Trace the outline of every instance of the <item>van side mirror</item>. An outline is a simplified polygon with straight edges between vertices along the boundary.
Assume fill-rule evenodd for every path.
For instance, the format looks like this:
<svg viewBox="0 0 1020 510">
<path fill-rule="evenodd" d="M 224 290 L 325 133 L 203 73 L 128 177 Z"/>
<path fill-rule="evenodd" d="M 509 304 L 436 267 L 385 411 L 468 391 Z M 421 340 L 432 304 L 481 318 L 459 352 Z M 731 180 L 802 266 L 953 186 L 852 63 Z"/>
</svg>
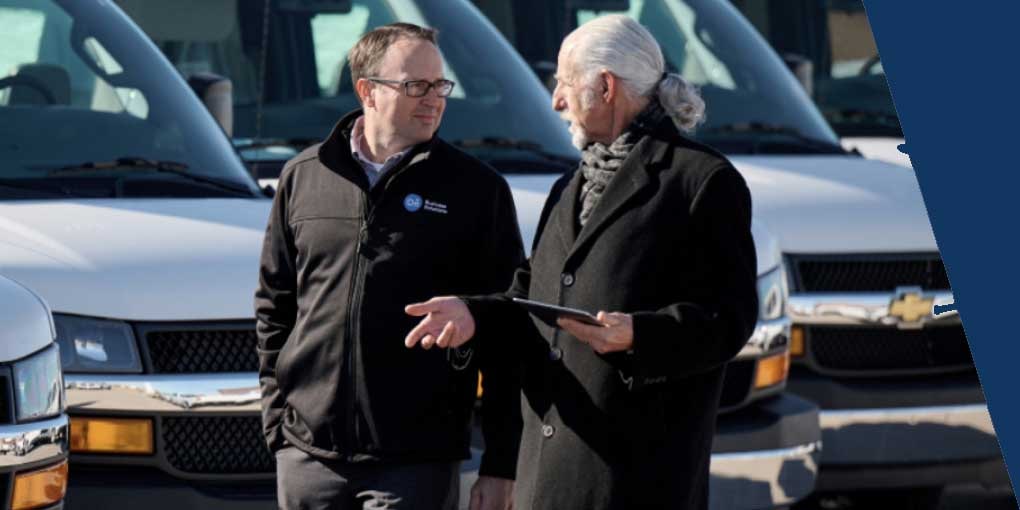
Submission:
<svg viewBox="0 0 1020 510">
<path fill-rule="evenodd" d="M 233 110 L 232 83 L 230 79 L 211 73 L 198 73 L 187 77 L 188 84 L 220 125 L 228 137 L 232 137 L 233 121 Z"/>
<path fill-rule="evenodd" d="M 814 83 L 813 70 L 813 62 L 805 56 L 793 53 L 787 53 L 782 55 L 783 61 L 801 84 L 809 96 L 813 98 L 813 87 Z"/>
</svg>

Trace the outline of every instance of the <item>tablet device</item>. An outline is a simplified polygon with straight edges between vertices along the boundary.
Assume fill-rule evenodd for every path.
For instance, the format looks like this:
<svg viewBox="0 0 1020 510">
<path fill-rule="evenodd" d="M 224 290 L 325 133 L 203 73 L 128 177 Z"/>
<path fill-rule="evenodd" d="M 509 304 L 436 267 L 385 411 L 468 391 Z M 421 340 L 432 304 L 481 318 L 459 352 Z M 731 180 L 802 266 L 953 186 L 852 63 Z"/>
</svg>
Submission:
<svg viewBox="0 0 1020 510">
<path fill-rule="evenodd" d="M 564 317 L 576 320 L 583 323 L 598 326 L 602 326 L 595 316 L 588 312 L 582 310 L 558 306 L 530 300 L 517 298 L 513 298 L 514 302 L 525 308 L 534 316 L 546 324 L 553 327 L 558 327 L 556 320 L 560 317 Z"/>
</svg>

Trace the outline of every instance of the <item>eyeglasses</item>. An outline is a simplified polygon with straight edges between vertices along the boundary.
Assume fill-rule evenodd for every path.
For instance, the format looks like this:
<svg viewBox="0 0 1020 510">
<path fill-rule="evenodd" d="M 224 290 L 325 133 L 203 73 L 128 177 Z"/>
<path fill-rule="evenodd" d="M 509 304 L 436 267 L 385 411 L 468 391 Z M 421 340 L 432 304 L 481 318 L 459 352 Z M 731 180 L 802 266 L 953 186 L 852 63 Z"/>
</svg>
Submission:
<svg viewBox="0 0 1020 510">
<path fill-rule="evenodd" d="M 402 85 L 404 89 L 404 94 L 409 97 L 422 97 L 428 94 L 429 90 L 435 88 L 438 97 L 448 97 L 452 92 L 455 86 L 455 82 L 449 80 L 441 79 L 431 82 L 424 80 L 390 80 L 373 77 L 367 77 L 366 79 L 372 82 L 394 85 Z"/>
</svg>

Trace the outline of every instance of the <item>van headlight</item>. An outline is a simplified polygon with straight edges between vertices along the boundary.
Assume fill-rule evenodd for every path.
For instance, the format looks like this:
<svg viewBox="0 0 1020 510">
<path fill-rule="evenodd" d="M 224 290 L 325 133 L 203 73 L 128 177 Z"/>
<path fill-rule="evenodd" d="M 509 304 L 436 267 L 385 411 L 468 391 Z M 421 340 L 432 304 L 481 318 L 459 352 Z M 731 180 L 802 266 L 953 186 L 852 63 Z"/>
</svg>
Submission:
<svg viewBox="0 0 1020 510">
<path fill-rule="evenodd" d="M 58 314 L 54 314 L 54 321 L 57 332 L 57 342 L 60 347 L 60 356 L 64 372 L 69 373 L 140 373 L 142 369 L 139 353 L 131 326 L 125 322 Z"/>
<path fill-rule="evenodd" d="M 58 349 L 56 345 L 51 346 L 23 360 L 13 364 L 13 372 L 15 391 L 15 401 L 17 418 L 19 422 L 51 417 L 59 414 L 62 410 L 62 377 Z"/>
<path fill-rule="evenodd" d="M 786 276 L 782 264 L 771 271 L 759 277 L 757 282 L 757 286 L 759 305 L 760 309 L 759 314 L 759 320 L 773 320 L 782 317 L 785 311 L 786 302 L 788 294 L 788 290 L 786 286 Z"/>
</svg>

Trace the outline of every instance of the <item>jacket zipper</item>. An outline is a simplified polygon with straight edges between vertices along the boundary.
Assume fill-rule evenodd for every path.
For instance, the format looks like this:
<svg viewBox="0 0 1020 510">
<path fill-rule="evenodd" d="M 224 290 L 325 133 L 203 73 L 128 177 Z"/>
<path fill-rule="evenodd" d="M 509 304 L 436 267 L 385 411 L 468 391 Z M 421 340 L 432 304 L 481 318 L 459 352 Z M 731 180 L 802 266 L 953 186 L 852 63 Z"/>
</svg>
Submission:
<svg viewBox="0 0 1020 510">
<path fill-rule="evenodd" d="M 355 349 L 357 349 L 360 336 L 360 305 L 364 277 L 362 273 L 361 254 L 362 243 L 367 241 L 367 232 L 374 218 L 376 210 L 383 200 L 392 182 L 412 165 L 408 164 L 398 170 L 386 180 L 383 186 L 383 192 L 379 195 L 378 203 L 367 206 L 371 199 L 371 188 L 362 194 L 361 215 L 353 271 L 354 280 L 349 292 L 346 332 L 349 343 L 346 356 L 349 369 L 349 392 L 347 396 L 347 417 L 346 434 L 347 442 L 345 456 L 348 462 L 353 461 L 354 457 L 353 449 L 356 443 L 357 403 L 357 373 Z"/>
<path fill-rule="evenodd" d="M 348 308 L 346 328 L 346 333 L 348 344 L 346 351 L 346 359 L 349 377 L 346 404 L 347 409 L 346 422 L 346 436 L 345 455 L 348 462 L 353 461 L 356 444 L 356 434 L 354 429 L 357 418 L 357 371 L 355 350 L 358 346 L 360 314 L 360 289 L 362 285 L 361 262 L 361 248 L 364 241 L 368 226 L 366 219 L 366 203 L 369 197 L 365 193 L 362 198 L 361 213 L 352 276 L 353 280 L 349 290 Z"/>
</svg>

